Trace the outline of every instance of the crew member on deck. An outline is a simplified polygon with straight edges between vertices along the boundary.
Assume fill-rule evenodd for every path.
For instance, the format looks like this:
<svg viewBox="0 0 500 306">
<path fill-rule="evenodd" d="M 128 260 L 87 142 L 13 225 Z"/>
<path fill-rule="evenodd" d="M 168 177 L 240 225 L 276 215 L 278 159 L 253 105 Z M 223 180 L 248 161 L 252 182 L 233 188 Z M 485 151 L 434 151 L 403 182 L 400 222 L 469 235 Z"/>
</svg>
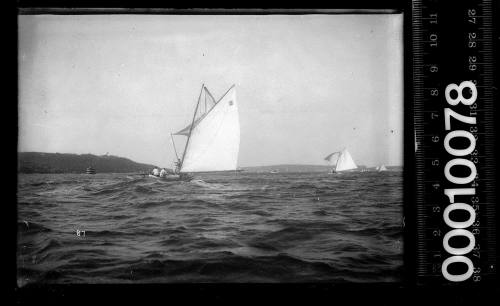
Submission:
<svg viewBox="0 0 500 306">
<path fill-rule="evenodd" d="M 167 172 L 165 168 L 162 168 L 161 172 L 160 173 L 160 177 L 165 177 L 167 174 Z"/>
<path fill-rule="evenodd" d="M 160 172 L 158 168 L 156 167 L 155 167 L 152 172 L 153 175 L 158 176 L 160 175 Z"/>
</svg>

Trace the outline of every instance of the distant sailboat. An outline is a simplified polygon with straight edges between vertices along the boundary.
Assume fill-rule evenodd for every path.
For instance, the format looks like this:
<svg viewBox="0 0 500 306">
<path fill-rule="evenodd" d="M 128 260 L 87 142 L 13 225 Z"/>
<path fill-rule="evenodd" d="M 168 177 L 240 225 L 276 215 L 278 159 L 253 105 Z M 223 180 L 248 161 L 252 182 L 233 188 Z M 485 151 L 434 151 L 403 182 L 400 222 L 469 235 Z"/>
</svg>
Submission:
<svg viewBox="0 0 500 306">
<path fill-rule="evenodd" d="M 376 169 L 378 172 L 387 171 L 387 167 L 386 169 L 385 165 L 381 164 L 383 165 L 376 167 Z"/>
<path fill-rule="evenodd" d="M 331 172 L 332 173 L 342 172 L 343 171 L 355 169 L 357 168 L 357 166 L 354 161 L 347 149 L 343 149 L 342 151 L 334 152 L 323 158 L 327 161 L 332 165 L 334 165 L 334 167 Z M 337 155 L 337 159 L 332 158 Z"/>
<path fill-rule="evenodd" d="M 216 102 L 213 96 L 203 84 L 201 90 L 196 106 L 191 124 L 172 135 L 188 136 L 181 159 L 177 156 L 176 172 L 180 173 L 205 172 L 237 170 L 237 166 L 240 140 L 240 128 L 238 111 L 235 88 L 235 85 L 231 86 L 223 96 Z"/>
</svg>

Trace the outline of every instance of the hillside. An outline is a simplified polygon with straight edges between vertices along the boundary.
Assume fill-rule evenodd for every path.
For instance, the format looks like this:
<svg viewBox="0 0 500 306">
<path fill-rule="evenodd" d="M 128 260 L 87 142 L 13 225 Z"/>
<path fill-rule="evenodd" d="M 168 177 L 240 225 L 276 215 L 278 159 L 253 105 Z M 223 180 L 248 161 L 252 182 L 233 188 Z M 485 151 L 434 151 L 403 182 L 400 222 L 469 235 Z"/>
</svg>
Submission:
<svg viewBox="0 0 500 306">
<path fill-rule="evenodd" d="M 126 158 L 116 156 L 108 155 L 99 156 L 90 154 L 72 154 L 52 153 L 30 152 L 20 152 L 18 155 L 18 173 L 84 173 L 87 167 L 91 166 L 96 169 L 97 173 L 117 173 L 138 172 L 149 171 L 155 166 L 146 164 L 138 163 Z"/>
</svg>

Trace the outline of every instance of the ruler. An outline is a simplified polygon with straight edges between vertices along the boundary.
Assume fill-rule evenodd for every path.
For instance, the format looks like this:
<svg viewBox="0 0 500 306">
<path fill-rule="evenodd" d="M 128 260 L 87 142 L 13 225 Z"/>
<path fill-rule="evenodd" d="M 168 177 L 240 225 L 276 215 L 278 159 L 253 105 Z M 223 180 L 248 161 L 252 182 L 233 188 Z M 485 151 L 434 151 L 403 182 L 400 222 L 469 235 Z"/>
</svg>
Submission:
<svg viewBox="0 0 500 306">
<path fill-rule="evenodd" d="M 463 1 L 420 1 L 412 1 L 411 31 L 412 49 L 411 65 L 413 100 L 413 112 L 415 144 L 414 169 L 416 191 L 414 204 L 416 240 L 415 259 L 416 280 L 418 284 L 478 284 L 491 283 L 496 280 L 496 199 L 494 131 L 494 110 L 495 94 L 494 90 L 493 17 L 494 3 L 490 0 Z"/>
</svg>

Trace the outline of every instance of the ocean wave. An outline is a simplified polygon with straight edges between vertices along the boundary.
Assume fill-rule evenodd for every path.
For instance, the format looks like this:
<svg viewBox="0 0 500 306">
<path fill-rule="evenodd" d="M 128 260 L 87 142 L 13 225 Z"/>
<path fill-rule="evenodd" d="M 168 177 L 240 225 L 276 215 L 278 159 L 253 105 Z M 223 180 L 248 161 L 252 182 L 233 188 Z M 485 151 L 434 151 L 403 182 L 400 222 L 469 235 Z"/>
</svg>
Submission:
<svg viewBox="0 0 500 306">
<path fill-rule="evenodd" d="M 158 192 L 151 188 L 152 187 L 138 185 L 134 187 L 134 192 L 142 194 L 152 194 Z"/>
<path fill-rule="evenodd" d="M 122 237 L 131 236 L 135 236 L 135 233 L 130 233 L 122 231 L 114 230 L 85 230 L 85 237 L 108 238 L 113 239 L 111 238 Z"/>
<path fill-rule="evenodd" d="M 341 271 L 326 263 L 301 260 L 285 254 L 279 254 L 275 256 L 243 257 L 226 251 L 212 254 L 210 258 L 177 260 L 167 259 L 163 260 L 148 258 L 139 263 L 131 265 L 126 271 L 121 270 L 109 271 L 116 278 L 121 279 L 155 281 L 161 280 L 166 281 L 190 282 L 195 281 L 226 282 L 247 282 L 253 280 L 257 282 L 275 282 L 279 281 L 292 282 L 317 281 L 345 281 L 337 274 Z M 300 274 L 295 273 L 296 270 L 301 270 Z"/>
<path fill-rule="evenodd" d="M 42 254 L 53 250 L 62 246 L 62 243 L 55 239 L 50 239 L 41 245 L 39 250 L 35 253 L 38 254 Z"/>
<path fill-rule="evenodd" d="M 25 220 L 21 221 L 18 221 L 17 224 L 18 229 L 18 233 L 28 234 L 32 234 L 44 232 L 49 232 L 52 230 L 51 229 L 47 227 L 37 223 L 30 221 Z"/>
<path fill-rule="evenodd" d="M 193 185 L 194 185 L 208 189 L 217 190 L 224 190 L 227 186 L 223 184 L 206 182 L 203 180 L 199 179 L 195 179 L 188 182 Z"/>
<path fill-rule="evenodd" d="M 176 202 L 174 202 L 170 200 L 162 200 L 160 201 L 154 201 L 139 203 L 135 206 L 138 208 L 145 208 L 162 207 L 167 206 Z"/>
<path fill-rule="evenodd" d="M 92 195 L 106 195 L 115 193 L 119 192 L 128 191 L 130 187 L 131 187 L 142 181 L 142 177 L 138 179 L 121 181 L 120 182 L 116 182 L 102 186 L 99 186 L 97 190 L 93 192 L 92 191 Z"/>
<path fill-rule="evenodd" d="M 47 283 L 98 282 L 283 282 L 320 281 L 335 282 L 354 281 L 367 282 L 397 280 L 401 273 L 402 259 L 402 186 L 401 175 L 383 175 L 365 174 L 353 174 L 338 176 L 313 173 L 302 173 L 273 175 L 239 173 L 196 176 L 192 182 L 167 182 L 109 174 L 99 176 L 53 175 L 23 175 L 18 192 L 18 263 L 18 281 Z M 76 237 L 74 228 L 85 228 L 85 237 Z"/>
</svg>

